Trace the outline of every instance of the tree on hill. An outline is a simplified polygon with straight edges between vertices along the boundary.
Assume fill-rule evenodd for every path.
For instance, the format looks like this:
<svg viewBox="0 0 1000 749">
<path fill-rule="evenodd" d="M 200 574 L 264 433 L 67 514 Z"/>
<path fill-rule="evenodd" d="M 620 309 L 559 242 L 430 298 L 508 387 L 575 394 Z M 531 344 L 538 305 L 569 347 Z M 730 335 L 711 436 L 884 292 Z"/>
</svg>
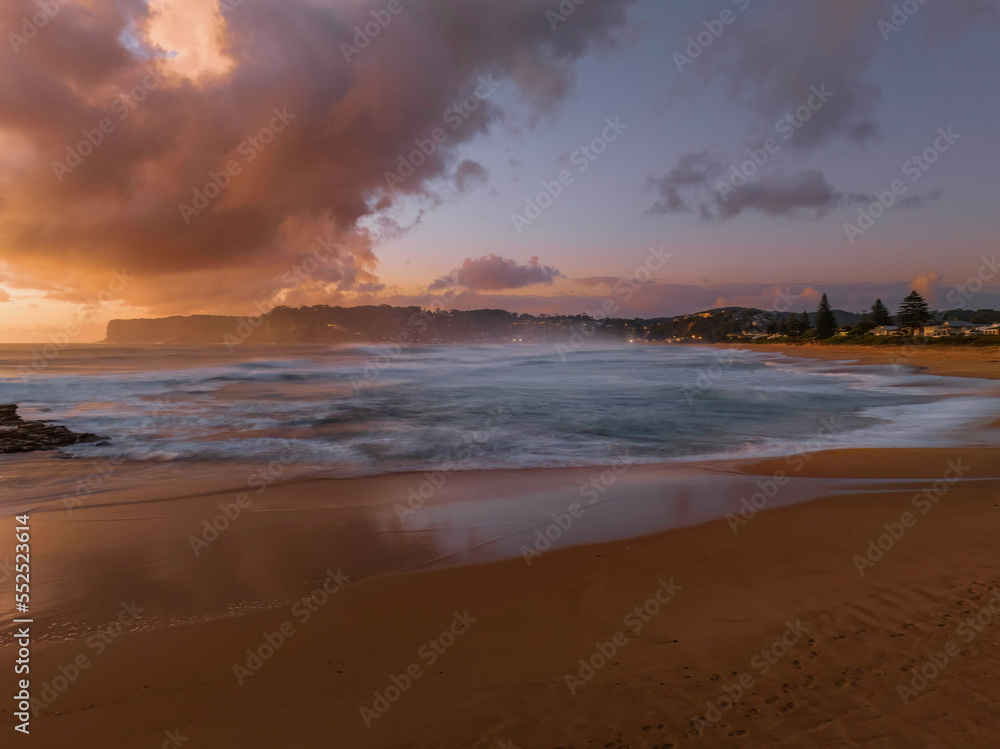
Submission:
<svg viewBox="0 0 1000 749">
<path fill-rule="evenodd" d="M 912 290 L 901 303 L 898 315 L 899 322 L 902 327 L 913 329 L 921 327 L 932 320 L 932 316 L 929 310 L 927 302 L 916 290 Z"/>
<path fill-rule="evenodd" d="M 889 311 L 880 298 L 874 302 L 871 311 L 871 320 L 874 327 L 886 325 L 891 325 L 892 321 L 892 317 Z"/>
<path fill-rule="evenodd" d="M 831 337 L 836 333 L 837 323 L 835 315 L 830 305 L 826 294 L 824 293 L 819 304 L 816 315 L 816 337 L 819 339 L 826 339 Z"/>
<path fill-rule="evenodd" d="M 871 315 L 867 311 L 862 313 L 861 318 L 853 328 L 853 332 L 857 334 L 864 335 L 872 331 L 876 326 Z"/>
<path fill-rule="evenodd" d="M 810 330 L 812 326 L 809 317 L 808 312 L 804 311 L 803 312 L 799 320 L 798 330 L 800 334 L 804 334 Z"/>
<path fill-rule="evenodd" d="M 776 334 L 779 332 L 779 328 L 778 323 L 776 319 L 772 317 L 769 321 L 766 329 L 766 333 L 770 335 Z"/>
</svg>

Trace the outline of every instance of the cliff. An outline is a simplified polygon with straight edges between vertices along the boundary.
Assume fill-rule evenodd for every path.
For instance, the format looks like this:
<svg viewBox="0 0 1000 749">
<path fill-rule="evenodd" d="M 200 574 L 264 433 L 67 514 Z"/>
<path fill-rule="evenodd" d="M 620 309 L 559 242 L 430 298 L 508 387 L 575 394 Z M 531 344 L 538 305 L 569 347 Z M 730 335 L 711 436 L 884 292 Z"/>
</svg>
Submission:
<svg viewBox="0 0 1000 749">
<path fill-rule="evenodd" d="M 240 318 L 223 316 L 198 315 L 186 317 L 176 316 L 163 318 L 111 320 L 108 324 L 105 342 L 123 344 L 150 343 L 220 343 L 224 334 L 233 332 L 239 323 Z"/>
</svg>

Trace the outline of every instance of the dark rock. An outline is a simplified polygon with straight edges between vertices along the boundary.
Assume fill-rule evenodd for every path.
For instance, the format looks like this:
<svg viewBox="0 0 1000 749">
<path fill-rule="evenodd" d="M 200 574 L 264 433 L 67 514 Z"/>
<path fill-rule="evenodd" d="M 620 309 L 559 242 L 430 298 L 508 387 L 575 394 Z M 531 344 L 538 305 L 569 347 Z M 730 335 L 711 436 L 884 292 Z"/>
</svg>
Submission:
<svg viewBox="0 0 1000 749">
<path fill-rule="evenodd" d="M 25 421 L 17 413 L 17 404 L 0 404 L 0 454 L 50 450 L 83 442 L 97 442 L 106 438 L 91 434 L 76 434 L 63 426 L 53 425 L 37 421 Z"/>
</svg>

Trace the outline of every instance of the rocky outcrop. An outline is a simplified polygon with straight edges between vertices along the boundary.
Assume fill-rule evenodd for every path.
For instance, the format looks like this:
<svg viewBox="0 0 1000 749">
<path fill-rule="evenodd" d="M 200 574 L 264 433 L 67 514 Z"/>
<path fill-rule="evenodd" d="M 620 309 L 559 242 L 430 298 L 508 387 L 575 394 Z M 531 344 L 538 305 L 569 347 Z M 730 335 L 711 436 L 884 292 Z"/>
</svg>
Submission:
<svg viewBox="0 0 1000 749">
<path fill-rule="evenodd" d="M 75 433 L 63 426 L 53 425 L 37 421 L 26 421 L 17 414 L 17 404 L 0 405 L 0 454 L 50 450 L 83 442 L 97 442 L 106 439 L 97 435 Z"/>
</svg>

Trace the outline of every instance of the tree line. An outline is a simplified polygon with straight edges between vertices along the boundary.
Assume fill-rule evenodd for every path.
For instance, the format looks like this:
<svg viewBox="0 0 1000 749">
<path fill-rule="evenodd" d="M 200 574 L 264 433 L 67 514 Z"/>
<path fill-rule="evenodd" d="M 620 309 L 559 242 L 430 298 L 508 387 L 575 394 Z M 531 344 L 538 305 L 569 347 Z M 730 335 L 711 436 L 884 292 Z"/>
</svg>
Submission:
<svg viewBox="0 0 1000 749">
<path fill-rule="evenodd" d="M 912 330 L 923 327 L 934 319 L 926 301 L 916 290 L 912 290 L 901 303 L 895 319 L 880 298 L 876 299 L 871 308 L 863 312 L 858 323 L 847 331 L 850 335 L 868 335 L 877 327 L 897 324 L 900 328 Z M 772 319 L 767 328 L 767 333 L 799 338 L 808 336 L 821 341 L 832 337 L 838 332 L 838 322 L 825 292 L 811 321 L 809 312 L 803 311 L 800 316 L 792 315 L 782 320 Z"/>
</svg>

